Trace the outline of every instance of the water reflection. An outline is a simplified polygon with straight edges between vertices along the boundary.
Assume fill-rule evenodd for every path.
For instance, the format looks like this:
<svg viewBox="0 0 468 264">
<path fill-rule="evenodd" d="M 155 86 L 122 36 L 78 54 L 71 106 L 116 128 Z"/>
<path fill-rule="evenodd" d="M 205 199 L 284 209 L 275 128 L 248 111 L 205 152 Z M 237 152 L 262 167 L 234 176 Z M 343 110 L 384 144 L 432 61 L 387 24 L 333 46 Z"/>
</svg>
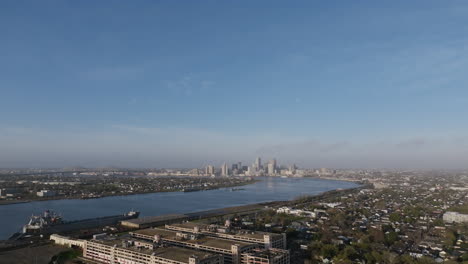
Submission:
<svg viewBox="0 0 468 264">
<path fill-rule="evenodd" d="M 108 197 L 99 199 L 81 200 L 60 200 L 8 205 L 0 206 L 0 239 L 5 239 L 18 230 L 27 222 L 32 213 L 38 214 L 48 209 L 61 213 L 65 220 L 73 220 L 120 214 L 133 209 L 141 211 L 142 216 L 167 214 L 172 213 L 183 213 L 263 202 L 279 200 L 289 200 L 300 196 L 317 194 L 326 191 L 341 188 L 351 188 L 357 184 L 347 182 L 301 178 L 289 178 L 267 177 L 254 184 L 243 186 L 243 190 L 234 191 L 230 188 L 216 190 L 184 193 L 180 192 L 144 194 L 139 195 Z"/>
</svg>

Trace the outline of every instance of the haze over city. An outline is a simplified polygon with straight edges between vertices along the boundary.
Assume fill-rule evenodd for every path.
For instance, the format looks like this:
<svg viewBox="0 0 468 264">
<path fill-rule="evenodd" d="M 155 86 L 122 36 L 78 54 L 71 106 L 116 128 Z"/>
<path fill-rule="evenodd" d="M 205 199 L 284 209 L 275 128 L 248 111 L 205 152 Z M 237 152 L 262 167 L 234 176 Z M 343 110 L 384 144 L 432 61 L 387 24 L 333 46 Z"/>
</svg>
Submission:
<svg viewBox="0 0 468 264">
<path fill-rule="evenodd" d="M 371 168 L 466 168 L 468 153 L 467 123 L 468 97 L 466 70 L 468 62 L 466 29 L 468 5 L 467 1 L 394 1 L 377 3 L 373 1 L 297 1 L 293 3 L 276 1 L 246 1 L 242 2 L 198 1 L 181 4 L 171 1 L 120 2 L 109 6 L 107 2 L 47 1 L 28 2 L 9 1 L 1 3 L 0 22 L 0 167 L 116 166 L 121 167 L 202 167 L 208 164 L 219 166 L 224 162 L 251 162 L 255 157 L 276 158 L 285 164 L 295 163 L 302 167 Z"/>
</svg>

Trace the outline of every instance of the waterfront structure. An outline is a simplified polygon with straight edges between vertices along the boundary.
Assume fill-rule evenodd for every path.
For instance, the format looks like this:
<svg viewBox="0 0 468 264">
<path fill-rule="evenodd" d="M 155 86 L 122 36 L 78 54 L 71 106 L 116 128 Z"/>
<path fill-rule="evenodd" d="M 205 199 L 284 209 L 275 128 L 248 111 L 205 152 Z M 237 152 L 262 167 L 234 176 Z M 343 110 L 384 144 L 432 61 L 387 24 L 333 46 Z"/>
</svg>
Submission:
<svg viewBox="0 0 468 264">
<path fill-rule="evenodd" d="M 451 223 L 455 222 L 456 223 L 468 223 L 468 214 L 464 214 L 456 212 L 449 212 L 451 211 L 447 212 L 443 215 L 443 220 L 446 222 Z"/>
<path fill-rule="evenodd" d="M 136 238 L 152 241 L 156 243 L 162 243 L 168 245 L 192 249 L 196 249 L 205 252 L 209 252 L 215 254 L 222 254 L 225 263 L 241 264 L 241 255 L 258 248 L 258 244 L 230 240 L 205 236 L 202 234 L 187 233 L 157 228 L 146 229 L 130 232 L 130 235 Z"/>
<path fill-rule="evenodd" d="M 141 218 L 125 220 L 120 222 L 121 225 L 125 227 L 132 228 L 138 228 L 138 229 L 161 225 L 178 222 L 186 220 L 190 219 L 189 218 L 189 216 L 182 214 L 167 214 L 169 215 L 153 216 L 141 217 Z"/>
<path fill-rule="evenodd" d="M 242 264 L 290 264 L 290 256 L 289 251 L 281 249 L 259 249 L 251 252 L 242 254 L 241 260 Z"/>
<path fill-rule="evenodd" d="M 0 197 L 13 197 L 19 193 L 21 192 L 17 189 L 13 188 L 3 188 L 1 189 L 0 190 Z"/>
<path fill-rule="evenodd" d="M 42 190 L 37 192 L 37 196 L 42 197 L 52 197 L 56 195 L 56 192 L 48 190 Z"/>
<path fill-rule="evenodd" d="M 184 223 L 178 223 L 164 226 L 169 230 L 189 233 L 196 234 L 202 234 L 206 236 L 226 239 L 243 242 L 250 243 L 254 243 L 265 249 L 272 248 L 286 249 L 286 233 L 280 234 L 264 232 L 253 232 L 249 230 L 240 230 L 232 231 L 229 226 L 207 225 L 200 224 L 192 222 L 186 222 Z"/>
<path fill-rule="evenodd" d="M 237 214 L 238 215 L 246 215 L 251 214 L 263 209 L 263 205 L 253 204 L 254 205 L 249 205 L 229 207 L 196 212 L 183 214 L 170 214 L 158 216 L 149 216 L 143 217 L 136 219 L 125 220 L 120 222 L 122 226 L 130 228 L 140 229 L 145 228 L 159 226 L 174 223 L 178 223 L 189 220 L 197 220 L 207 218 L 219 217 L 220 216 Z"/>
<path fill-rule="evenodd" d="M 77 247 L 84 248 L 86 240 L 69 238 L 70 237 L 63 236 L 56 234 L 52 234 L 51 236 L 50 234 L 50 239 L 52 242 L 53 240 L 55 244 L 63 246 L 72 247 Z"/>
<path fill-rule="evenodd" d="M 127 213 L 119 215 L 100 217 L 96 218 L 79 220 L 73 221 L 64 221 L 60 215 L 51 210 L 47 210 L 40 215 L 32 215 L 28 223 L 22 227 L 22 234 L 28 234 L 43 235 L 55 233 L 60 233 L 67 232 L 84 229 L 88 229 L 102 227 L 108 225 L 115 225 L 124 220 L 137 218 L 139 216 L 139 212 L 131 211 Z"/>
</svg>

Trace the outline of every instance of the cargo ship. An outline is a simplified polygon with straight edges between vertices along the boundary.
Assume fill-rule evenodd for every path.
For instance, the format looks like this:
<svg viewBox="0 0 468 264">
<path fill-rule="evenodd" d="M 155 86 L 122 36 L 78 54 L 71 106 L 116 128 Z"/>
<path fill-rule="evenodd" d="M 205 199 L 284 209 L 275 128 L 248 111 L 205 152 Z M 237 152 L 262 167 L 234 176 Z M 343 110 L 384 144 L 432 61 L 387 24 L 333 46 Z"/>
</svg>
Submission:
<svg viewBox="0 0 468 264">
<path fill-rule="evenodd" d="M 15 234 L 10 238 L 16 238 L 28 235 L 45 235 L 55 233 L 60 233 L 80 230 L 83 229 L 89 229 L 118 224 L 121 221 L 136 218 L 138 217 L 140 213 L 136 211 L 131 211 L 127 213 L 120 215 L 109 216 L 87 219 L 72 221 L 64 221 L 60 215 L 51 210 L 47 210 L 40 215 L 32 215 L 28 223 L 24 225 L 20 233 Z"/>
</svg>

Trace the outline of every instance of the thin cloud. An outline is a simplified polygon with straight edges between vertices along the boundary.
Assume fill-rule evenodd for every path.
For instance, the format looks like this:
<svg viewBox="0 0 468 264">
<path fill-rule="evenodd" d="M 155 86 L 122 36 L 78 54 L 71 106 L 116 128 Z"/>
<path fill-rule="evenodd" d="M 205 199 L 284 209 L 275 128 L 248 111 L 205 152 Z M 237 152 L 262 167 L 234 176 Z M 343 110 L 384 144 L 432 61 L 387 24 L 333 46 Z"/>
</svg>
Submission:
<svg viewBox="0 0 468 264">
<path fill-rule="evenodd" d="M 165 85 L 167 89 L 179 95 L 183 95 L 189 97 L 200 92 L 205 91 L 210 89 L 214 86 L 215 82 L 210 80 L 202 79 L 202 80 L 195 74 L 191 73 L 182 76 L 178 79 L 165 81 Z"/>
</svg>

